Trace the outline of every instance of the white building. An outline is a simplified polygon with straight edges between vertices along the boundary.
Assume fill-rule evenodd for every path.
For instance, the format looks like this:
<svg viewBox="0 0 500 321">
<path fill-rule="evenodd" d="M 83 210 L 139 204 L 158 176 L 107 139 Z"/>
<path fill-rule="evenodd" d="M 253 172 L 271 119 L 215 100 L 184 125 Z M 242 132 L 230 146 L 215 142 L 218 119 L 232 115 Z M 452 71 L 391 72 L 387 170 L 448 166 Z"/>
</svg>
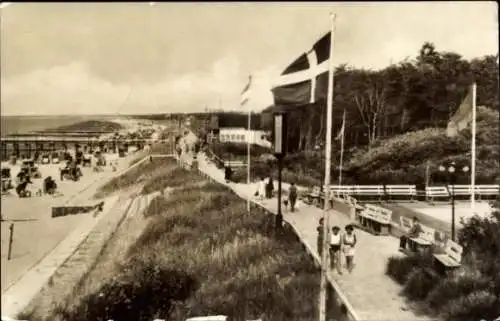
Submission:
<svg viewBox="0 0 500 321">
<path fill-rule="evenodd" d="M 271 148 L 271 142 L 266 139 L 268 135 L 267 131 L 260 130 L 251 130 L 249 131 L 242 127 L 240 128 L 222 127 L 219 134 L 220 142 L 245 143 L 249 140 L 251 145 L 253 144 L 269 148 Z"/>
</svg>

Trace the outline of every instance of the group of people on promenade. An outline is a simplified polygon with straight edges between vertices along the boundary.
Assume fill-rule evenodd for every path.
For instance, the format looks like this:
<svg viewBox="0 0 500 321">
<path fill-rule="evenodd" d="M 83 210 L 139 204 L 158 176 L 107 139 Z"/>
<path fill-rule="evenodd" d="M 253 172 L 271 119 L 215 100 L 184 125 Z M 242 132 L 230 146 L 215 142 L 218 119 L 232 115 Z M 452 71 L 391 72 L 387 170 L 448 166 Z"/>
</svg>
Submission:
<svg viewBox="0 0 500 321">
<path fill-rule="evenodd" d="M 267 177 L 261 178 L 258 185 L 258 188 L 254 195 L 255 196 L 261 199 L 265 198 L 269 199 L 273 197 L 274 187 L 272 175 Z M 296 210 L 297 200 L 298 195 L 297 188 L 294 182 L 292 182 L 288 190 L 287 197 L 283 201 L 286 209 L 290 204 L 290 211 L 293 212 Z"/>
<path fill-rule="evenodd" d="M 329 251 L 330 265 L 331 269 L 336 269 L 339 275 L 343 275 L 342 268 L 342 257 L 345 257 L 346 269 L 350 274 L 353 270 L 355 265 L 354 260 L 355 250 L 357 239 L 353 226 L 349 224 L 344 227 L 343 233 L 338 225 L 331 228 L 329 243 Z M 317 247 L 320 258 L 323 253 L 324 231 L 324 220 L 322 217 L 319 221 L 317 228 Z"/>
</svg>

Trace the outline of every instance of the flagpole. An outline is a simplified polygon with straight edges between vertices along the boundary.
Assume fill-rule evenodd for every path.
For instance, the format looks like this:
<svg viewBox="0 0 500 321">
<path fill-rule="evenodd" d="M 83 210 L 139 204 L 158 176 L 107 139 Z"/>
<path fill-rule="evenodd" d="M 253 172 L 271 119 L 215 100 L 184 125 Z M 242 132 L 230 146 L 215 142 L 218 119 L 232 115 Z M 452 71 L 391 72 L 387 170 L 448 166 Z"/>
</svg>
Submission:
<svg viewBox="0 0 500 321">
<path fill-rule="evenodd" d="M 327 278 L 328 260 L 328 247 L 329 217 L 328 212 L 331 168 L 332 122 L 333 87 L 334 66 L 333 61 L 334 34 L 336 15 L 331 13 L 330 12 L 331 31 L 329 64 L 328 77 L 327 110 L 325 159 L 325 172 L 324 205 L 324 211 L 323 218 L 324 222 L 323 229 L 322 260 L 321 265 L 322 269 L 320 286 L 319 305 L 319 321 L 326 321 Z"/>
<path fill-rule="evenodd" d="M 472 126 L 471 130 L 472 134 L 471 151 L 471 212 L 474 213 L 475 207 L 475 183 L 476 161 L 476 88 L 477 90 L 475 81 L 472 85 Z"/>
<path fill-rule="evenodd" d="M 339 181 L 338 185 L 342 185 L 342 176 L 343 162 L 344 144 L 345 125 L 346 117 L 346 113 L 344 109 L 343 116 L 341 139 L 341 146 L 340 157 L 339 176 Z"/>
<path fill-rule="evenodd" d="M 250 105 L 249 103 L 248 112 L 248 120 L 247 141 L 247 185 L 250 186 L 250 166 L 251 159 L 250 155 L 251 149 L 250 141 L 251 129 L 251 110 Z M 250 202 L 251 194 L 249 194 L 247 200 L 247 211 L 250 212 Z"/>
</svg>

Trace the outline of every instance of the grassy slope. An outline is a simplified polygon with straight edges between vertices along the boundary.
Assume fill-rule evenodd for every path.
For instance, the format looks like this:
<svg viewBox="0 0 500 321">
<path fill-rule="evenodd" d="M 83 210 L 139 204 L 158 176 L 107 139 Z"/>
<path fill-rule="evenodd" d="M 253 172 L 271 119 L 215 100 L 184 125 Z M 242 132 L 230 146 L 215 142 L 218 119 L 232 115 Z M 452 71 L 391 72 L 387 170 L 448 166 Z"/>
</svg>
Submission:
<svg viewBox="0 0 500 321">
<path fill-rule="evenodd" d="M 74 291 L 74 295 L 59 306 L 32 314 L 30 320 L 152 320 L 157 317 L 173 320 L 184 320 L 189 316 L 217 314 L 231 315 L 236 320 L 247 320 L 261 318 L 265 320 L 309 320 L 315 318 L 319 274 L 312 261 L 291 231 L 275 236 L 271 228 L 272 217 L 259 208 L 255 208 L 250 216 L 246 212 L 246 203 L 223 186 L 207 182 L 201 177 L 169 165 L 166 169 L 153 169 L 153 165 L 145 163 L 141 169 L 152 174 L 144 182 L 146 191 L 160 190 L 166 187 L 176 187 L 170 194 L 156 198 L 144 213 L 144 217 L 133 222 L 129 221 L 122 225 L 94 268 Z M 139 170 L 110 185 L 109 190 L 130 186 L 141 174 Z"/>
<path fill-rule="evenodd" d="M 175 160 L 168 158 L 153 158 L 153 162 L 147 161 L 138 165 L 126 173 L 114 178 L 99 188 L 94 197 L 99 199 L 109 196 L 114 193 L 126 188 L 130 187 L 140 182 L 148 180 L 152 177 L 160 177 L 177 166 Z"/>
</svg>

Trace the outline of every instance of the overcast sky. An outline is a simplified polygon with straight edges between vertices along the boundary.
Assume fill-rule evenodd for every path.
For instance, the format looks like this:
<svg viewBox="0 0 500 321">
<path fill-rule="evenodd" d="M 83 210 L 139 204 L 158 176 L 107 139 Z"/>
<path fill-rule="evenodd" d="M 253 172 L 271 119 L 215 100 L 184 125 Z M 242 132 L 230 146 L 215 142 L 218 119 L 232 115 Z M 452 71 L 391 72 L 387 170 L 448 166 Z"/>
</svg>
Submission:
<svg viewBox="0 0 500 321">
<path fill-rule="evenodd" d="M 205 107 L 231 109 L 238 108 L 240 93 L 250 73 L 254 75 L 255 84 L 251 99 L 252 107 L 262 109 L 272 103 L 270 88 L 272 80 L 294 59 L 305 51 L 329 29 L 329 11 L 337 12 L 334 59 L 336 64 L 345 63 L 359 67 L 380 68 L 408 57 L 414 58 L 424 41 L 434 42 L 438 50 L 454 51 L 468 58 L 498 53 L 498 23 L 496 2 L 469 2 L 345 3 L 157 3 L 152 6 L 147 3 L 54 3 L 50 4 L 18 3 L 1 8 L 1 92 L 2 114 L 74 114 L 202 111 Z"/>
</svg>

